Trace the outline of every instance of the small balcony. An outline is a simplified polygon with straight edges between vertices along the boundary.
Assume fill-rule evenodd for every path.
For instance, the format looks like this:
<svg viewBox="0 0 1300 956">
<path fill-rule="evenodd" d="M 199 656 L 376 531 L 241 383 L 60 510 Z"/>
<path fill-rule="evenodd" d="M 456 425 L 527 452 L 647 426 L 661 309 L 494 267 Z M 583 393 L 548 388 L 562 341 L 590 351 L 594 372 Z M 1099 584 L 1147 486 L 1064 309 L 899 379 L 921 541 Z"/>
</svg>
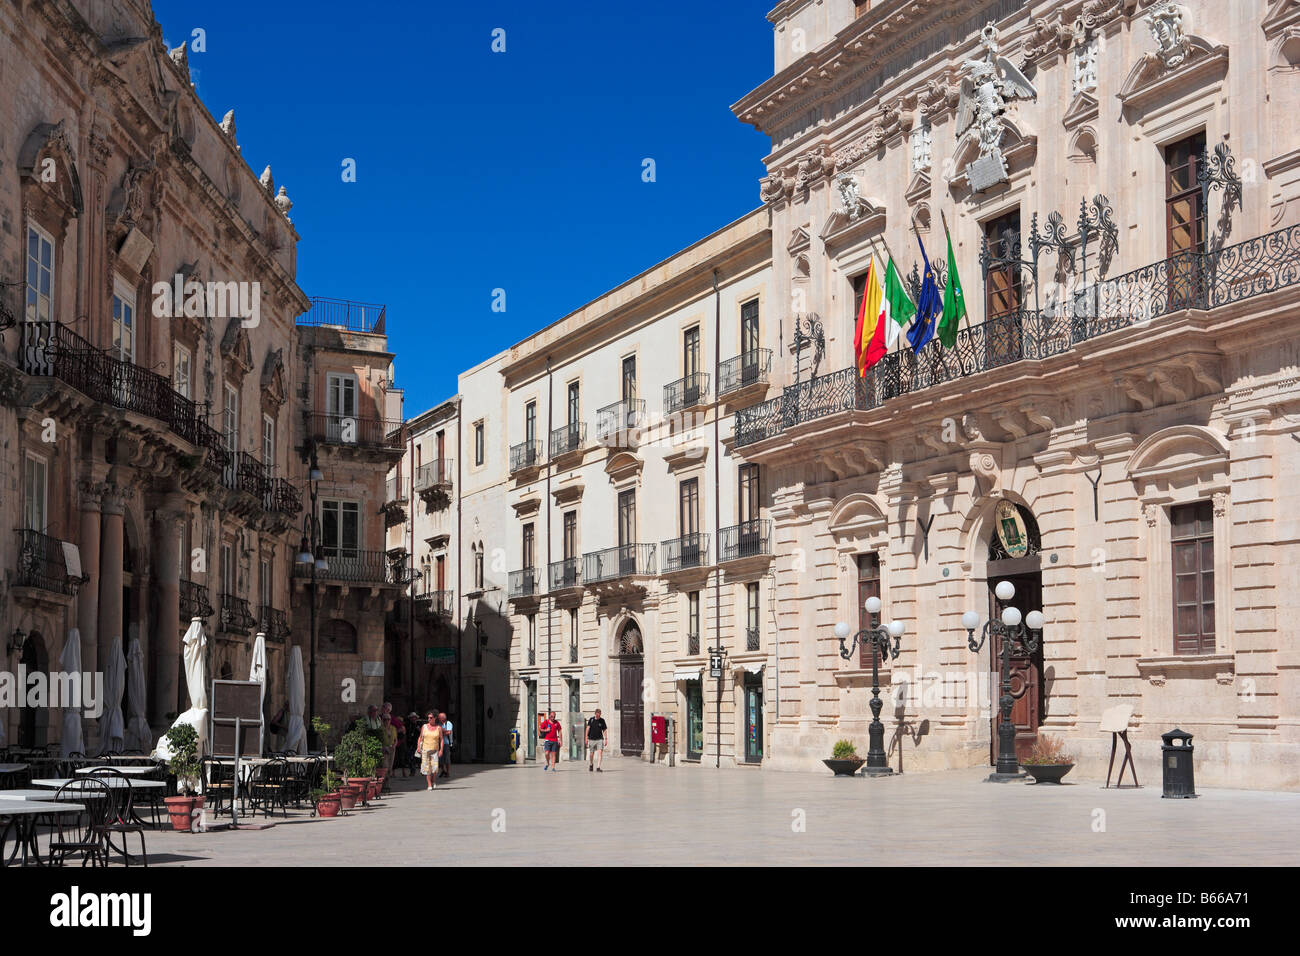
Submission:
<svg viewBox="0 0 1300 956">
<path fill-rule="evenodd" d="M 222 593 L 220 597 L 220 607 L 219 630 L 228 633 L 248 635 L 257 622 L 250 611 L 248 601 L 244 598 L 234 595 Z"/>
<path fill-rule="evenodd" d="M 771 520 L 755 519 L 742 522 L 736 525 L 721 529 L 719 533 L 719 560 L 724 563 L 749 558 L 771 555 Z"/>
<path fill-rule="evenodd" d="M 620 401 L 599 409 L 597 413 L 597 441 L 609 447 L 620 448 L 632 448 L 635 442 L 635 430 L 640 428 L 645 420 L 645 401 L 635 399 Z"/>
<path fill-rule="evenodd" d="M 407 482 L 402 475 L 386 478 L 384 503 L 381 509 L 385 520 L 385 527 L 392 527 L 406 521 L 407 517 L 406 507 L 409 503 L 407 496 Z"/>
<path fill-rule="evenodd" d="M 583 580 L 588 585 L 621 580 L 639 576 L 653 575 L 655 571 L 655 544 L 637 543 L 623 545 L 583 555 Z"/>
<path fill-rule="evenodd" d="M 250 454 L 238 451 L 233 458 L 234 472 L 233 488 L 252 497 L 265 505 L 272 483 L 267 466 Z"/>
<path fill-rule="evenodd" d="M 377 417 L 313 412 L 307 414 L 307 429 L 309 438 L 318 443 L 329 446 L 389 451 L 399 453 L 403 450 L 402 421 L 388 421 Z"/>
<path fill-rule="evenodd" d="M 70 597 L 75 595 L 83 579 L 69 574 L 64 541 L 30 529 L 20 529 L 15 531 L 17 536 L 17 562 L 16 575 L 13 586 L 17 588 L 29 588 L 48 593 Z"/>
<path fill-rule="evenodd" d="M 770 382 L 772 355 L 771 349 L 756 349 L 727 360 L 721 363 L 719 368 L 718 397 L 735 397 L 741 393 L 753 388 L 757 391 L 760 387 L 765 388 Z"/>
<path fill-rule="evenodd" d="M 508 579 L 507 595 L 508 599 L 519 599 L 533 597 L 539 594 L 539 576 L 536 568 L 531 567 L 509 572 Z"/>
<path fill-rule="evenodd" d="M 283 644 L 289 635 L 289 628 L 285 611 L 266 605 L 261 605 L 258 610 L 258 630 L 265 635 L 267 641 L 272 643 Z"/>
<path fill-rule="evenodd" d="M 559 561 L 551 562 L 549 566 L 549 586 L 552 593 L 582 587 L 582 580 L 580 559 L 576 557 L 570 557 Z"/>
<path fill-rule="evenodd" d="M 450 496 L 453 486 L 454 460 L 442 458 L 434 460 L 417 468 L 414 477 L 414 491 L 428 507 L 434 510 L 441 510 L 450 504 Z"/>
<path fill-rule="evenodd" d="M 544 462 L 543 448 L 541 440 L 528 440 L 512 446 L 509 452 L 509 470 L 511 475 L 540 467 Z"/>
<path fill-rule="evenodd" d="M 663 572 L 670 573 L 708 566 L 709 558 L 710 536 L 706 533 L 692 533 L 663 542 Z"/>
<path fill-rule="evenodd" d="M 709 393 L 710 375 L 706 372 L 695 372 L 665 386 L 664 393 L 664 410 L 667 415 L 678 413 L 707 401 Z"/>
<path fill-rule="evenodd" d="M 208 589 L 203 585 L 187 580 L 180 580 L 180 629 L 183 631 L 188 628 L 193 619 L 197 617 L 205 620 L 213 614 L 215 609 L 210 602 Z"/>
<path fill-rule="evenodd" d="M 450 590 L 431 590 L 427 591 L 417 591 L 413 596 L 413 600 L 416 619 L 425 624 L 451 619 L 454 609 L 454 592 Z"/>
<path fill-rule="evenodd" d="M 384 335 L 386 328 L 386 305 L 322 297 L 312 297 L 311 309 L 297 318 L 296 325 L 306 327 L 334 328 L 369 334 Z"/>
<path fill-rule="evenodd" d="M 552 430 L 550 437 L 549 454 L 550 460 L 554 461 L 567 455 L 574 454 L 582 451 L 586 445 L 587 436 L 585 423 L 577 422 Z"/>
<path fill-rule="evenodd" d="M 326 562 L 328 568 L 314 572 L 318 581 L 334 583 L 351 583 L 381 585 L 405 585 L 409 577 L 409 569 L 406 564 L 393 561 L 386 551 L 374 551 L 328 546 L 321 546 L 320 555 Z M 314 566 L 310 564 L 299 564 L 295 562 L 293 566 L 295 578 L 311 578 Z"/>
<path fill-rule="evenodd" d="M 302 495 L 300 490 L 287 479 L 283 478 L 270 478 L 267 492 L 266 505 L 266 510 L 271 513 L 292 516 L 298 515 L 302 510 Z"/>
<path fill-rule="evenodd" d="M 751 627 L 746 629 L 746 650 L 749 652 L 756 652 L 760 650 L 760 633 L 758 628 Z"/>
</svg>

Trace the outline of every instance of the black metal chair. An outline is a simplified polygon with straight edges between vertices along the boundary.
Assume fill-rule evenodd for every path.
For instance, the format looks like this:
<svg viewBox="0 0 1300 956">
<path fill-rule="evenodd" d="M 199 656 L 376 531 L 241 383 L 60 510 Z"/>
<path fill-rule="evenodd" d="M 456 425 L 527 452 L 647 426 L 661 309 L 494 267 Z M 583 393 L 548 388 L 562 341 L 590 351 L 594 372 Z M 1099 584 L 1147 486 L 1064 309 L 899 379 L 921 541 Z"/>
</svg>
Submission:
<svg viewBox="0 0 1300 956">
<path fill-rule="evenodd" d="M 293 784 L 292 772 L 288 763 L 284 758 L 273 758 L 255 768 L 249 784 L 249 801 L 254 817 L 260 805 L 264 815 L 269 817 L 271 808 L 278 806 L 287 817 L 287 803 Z"/>
<path fill-rule="evenodd" d="M 110 767 L 99 767 L 81 776 L 85 778 L 118 781 L 110 787 L 114 798 L 103 827 L 107 857 L 108 848 L 119 850 L 122 856 L 124 866 L 130 866 L 131 857 L 127 848 L 127 837 L 133 833 L 139 836 L 141 847 L 140 857 L 144 866 L 148 866 L 143 826 L 133 812 L 135 788 L 131 786 L 131 780 L 118 769 Z M 120 834 L 122 843 L 120 848 L 114 845 L 111 838 L 115 834 Z"/>
<path fill-rule="evenodd" d="M 234 791 L 234 767 L 212 757 L 204 757 L 201 761 L 201 773 L 205 798 L 205 808 L 211 810 L 213 814 L 220 812 L 221 808 L 230 804 Z"/>
<path fill-rule="evenodd" d="M 83 867 L 88 864 L 108 866 L 108 846 L 105 828 L 113 807 L 113 792 L 104 780 L 85 775 L 63 784 L 54 795 L 53 800 L 80 803 L 85 808 L 77 814 L 60 814 L 55 817 L 54 829 L 51 834 L 48 853 L 51 864 L 62 866 L 70 855 L 81 854 Z"/>
</svg>

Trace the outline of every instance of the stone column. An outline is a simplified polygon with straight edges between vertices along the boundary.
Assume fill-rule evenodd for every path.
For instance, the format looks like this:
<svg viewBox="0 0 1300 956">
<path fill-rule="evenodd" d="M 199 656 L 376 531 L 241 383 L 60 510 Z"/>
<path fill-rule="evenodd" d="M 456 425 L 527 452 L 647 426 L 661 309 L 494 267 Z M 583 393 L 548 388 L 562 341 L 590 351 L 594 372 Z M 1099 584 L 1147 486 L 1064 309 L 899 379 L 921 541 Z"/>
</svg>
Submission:
<svg viewBox="0 0 1300 956">
<path fill-rule="evenodd" d="M 99 659 L 106 660 L 113 637 L 124 637 L 122 628 L 124 515 L 125 503 L 130 489 L 118 483 L 117 468 L 113 468 L 102 497 L 101 552 L 98 628 Z"/>
<path fill-rule="evenodd" d="M 178 701 L 180 658 L 180 567 L 179 544 L 184 513 L 178 509 L 168 508 L 156 512 L 156 583 L 158 595 L 154 662 L 153 687 L 149 710 L 150 722 L 157 731 L 168 725 L 167 717 Z"/>
<path fill-rule="evenodd" d="M 89 579 L 79 587 L 77 601 L 77 625 L 80 635 L 83 672 L 96 673 L 98 661 L 98 624 L 101 511 L 101 498 L 104 488 L 102 484 L 92 481 L 83 480 L 78 483 L 80 519 L 79 549 L 83 572 Z M 95 722 L 87 717 L 83 723 L 89 736 Z"/>
</svg>

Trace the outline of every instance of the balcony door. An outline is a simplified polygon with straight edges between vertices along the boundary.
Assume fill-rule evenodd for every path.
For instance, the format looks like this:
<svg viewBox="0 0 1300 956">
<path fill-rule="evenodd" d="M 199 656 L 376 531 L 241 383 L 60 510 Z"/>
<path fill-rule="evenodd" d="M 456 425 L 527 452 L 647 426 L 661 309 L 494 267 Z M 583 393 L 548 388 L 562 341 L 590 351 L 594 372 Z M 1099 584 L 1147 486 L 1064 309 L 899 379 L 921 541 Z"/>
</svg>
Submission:
<svg viewBox="0 0 1300 956">
<path fill-rule="evenodd" d="M 561 573 L 560 586 L 567 587 L 576 585 L 577 581 L 577 512 L 572 510 L 564 513 L 563 518 L 562 546 L 563 550 L 563 564 Z"/>
<path fill-rule="evenodd" d="M 742 305 L 740 334 L 741 352 L 740 385 L 744 386 L 757 381 L 760 373 L 759 347 L 759 303 L 756 299 Z"/>
<path fill-rule="evenodd" d="M 360 571 L 360 509 L 359 502 L 324 498 L 320 503 L 321 543 L 322 552 L 329 565 L 329 572 L 332 577 L 354 578 Z"/>
<path fill-rule="evenodd" d="M 48 513 L 48 465 L 45 459 L 29 453 L 25 461 L 23 511 L 24 529 L 44 533 L 47 527 Z"/>
<path fill-rule="evenodd" d="M 984 231 L 990 254 L 996 260 L 1012 260 L 991 264 L 986 281 L 984 339 L 985 368 L 992 368 L 1019 360 L 1022 353 L 1020 314 L 1022 295 L 1020 267 L 1016 261 L 1021 257 L 1020 213 L 1018 209 L 985 223 Z"/>
<path fill-rule="evenodd" d="M 522 558 L 523 594 L 535 594 L 534 576 L 535 572 L 535 528 L 533 523 L 526 523 L 522 529 L 522 539 L 521 546 Z"/>
<path fill-rule="evenodd" d="M 130 367 L 134 365 L 136 353 L 135 291 L 120 280 L 116 280 L 112 300 L 112 321 L 110 355 L 121 363 L 112 369 L 114 395 L 117 403 L 123 406 L 129 405 L 132 397 L 132 384 Z"/>
<path fill-rule="evenodd" d="M 679 523 L 680 545 L 680 566 L 684 568 L 699 566 L 702 558 L 700 537 L 698 532 L 699 518 L 699 482 L 696 477 L 681 482 L 679 486 Z"/>
<path fill-rule="evenodd" d="M 636 356 L 626 356 L 622 361 L 621 390 L 622 400 L 626 403 L 635 402 L 637 385 L 636 378 Z"/>
<path fill-rule="evenodd" d="M 1166 254 L 1169 260 L 1167 306 L 1171 310 L 1195 307 L 1205 299 L 1202 293 L 1204 282 L 1202 255 L 1205 250 L 1205 217 L 1204 196 L 1200 182 L 1200 171 L 1206 145 L 1204 131 L 1165 147 L 1166 181 Z"/>
<path fill-rule="evenodd" d="M 535 402 L 529 402 L 525 407 L 525 445 L 523 467 L 535 466 L 537 454 L 536 450 L 537 428 L 537 408 Z"/>
<path fill-rule="evenodd" d="M 744 557 L 761 553 L 761 530 L 760 473 L 758 464 L 747 464 L 740 466 L 738 474 L 738 508 L 737 551 L 734 557 Z"/>
<path fill-rule="evenodd" d="M 636 542 L 637 538 L 636 519 L 636 497 L 635 490 L 630 489 L 619 493 L 617 519 L 619 552 L 618 556 L 620 575 L 628 575 L 636 573 Z"/>
<path fill-rule="evenodd" d="M 355 423 L 358 407 L 358 384 L 355 375 L 336 373 L 329 373 L 327 377 L 326 398 L 326 408 L 327 418 L 325 431 L 327 440 L 333 442 L 341 442 L 344 438 L 345 419 L 354 422 L 350 435 L 355 439 Z"/>
<path fill-rule="evenodd" d="M 580 383 L 576 381 L 569 383 L 567 387 L 567 424 L 571 429 L 579 424 L 581 420 L 580 401 Z"/>
<path fill-rule="evenodd" d="M 690 406 L 698 403 L 700 396 L 700 383 L 698 374 L 700 370 L 700 331 L 698 326 L 686 330 L 683 337 L 683 406 Z"/>
</svg>

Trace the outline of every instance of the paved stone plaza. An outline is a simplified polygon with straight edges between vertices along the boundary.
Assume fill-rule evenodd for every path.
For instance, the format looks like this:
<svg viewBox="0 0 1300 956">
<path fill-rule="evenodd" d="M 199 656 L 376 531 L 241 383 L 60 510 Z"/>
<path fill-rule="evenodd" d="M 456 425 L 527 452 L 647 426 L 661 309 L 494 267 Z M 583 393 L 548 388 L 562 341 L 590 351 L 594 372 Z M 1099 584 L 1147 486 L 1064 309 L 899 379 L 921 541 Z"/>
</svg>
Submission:
<svg viewBox="0 0 1300 956">
<path fill-rule="evenodd" d="M 194 834 L 149 833 L 148 845 L 153 865 L 360 864 L 433 865 L 609 865 L 859 864 L 884 857 L 892 865 L 1294 865 L 1300 862 L 1300 793 L 1204 790 L 1196 800 L 1163 800 L 1158 785 L 1137 790 L 1107 791 L 1090 779 L 1059 787 L 984 784 L 985 770 L 914 774 L 878 780 L 690 766 L 671 769 L 615 758 L 599 776 L 570 761 L 553 774 L 533 765 L 469 767 L 431 794 L 415 779 L 400 778 L 381 806 L 354 811 L 349 817 L 315 821 L 303 810 L 267 830 Z M 806 815 L 804 832 L 795 832 L 796 810 Z"/>
</svg>

